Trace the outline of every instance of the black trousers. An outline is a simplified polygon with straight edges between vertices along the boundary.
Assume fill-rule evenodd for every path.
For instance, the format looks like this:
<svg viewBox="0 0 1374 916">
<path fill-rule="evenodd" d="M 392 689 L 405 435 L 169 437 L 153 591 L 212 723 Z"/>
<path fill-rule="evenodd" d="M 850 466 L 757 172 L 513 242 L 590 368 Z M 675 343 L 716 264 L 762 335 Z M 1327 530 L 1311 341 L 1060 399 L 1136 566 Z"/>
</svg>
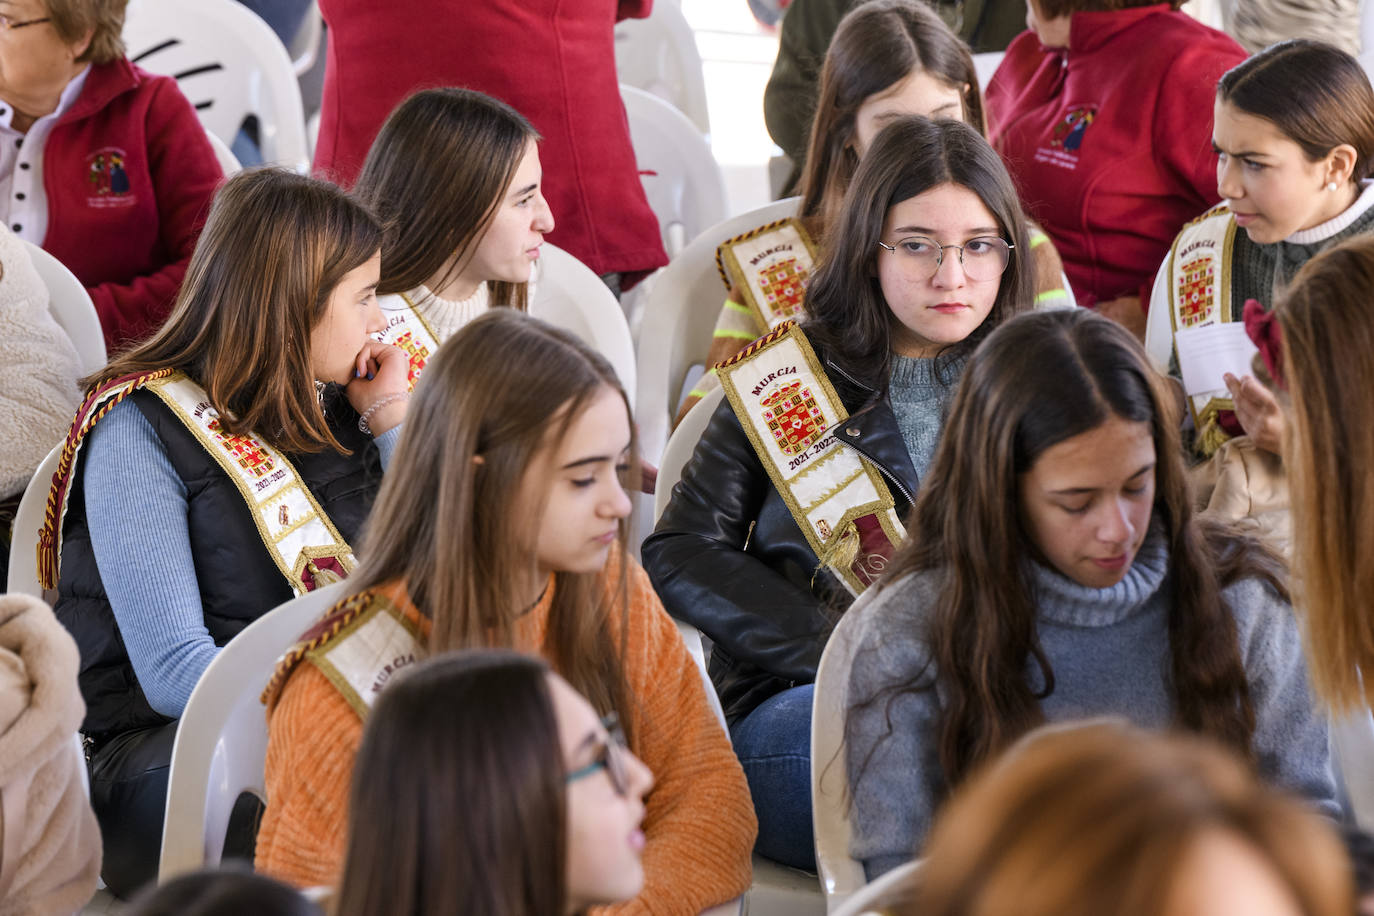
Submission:
<svg viewBox="0 0 1374 916">
<path fill-rule="evenodd" d="M 145 885 L 155 881 L 159 863 L 167 793 L 169 765 L 178 722 L 128 731 L 108 739 L 96 749 L 89 760 L 91 801 L 101 829 L 104 853 L 102 875 L 108 889 L 121 899 L 129 899 Z M 251 859 L 262 805 L 251 794 L 239 798 L 230 820 L 223 857 Z"/>
</svg>

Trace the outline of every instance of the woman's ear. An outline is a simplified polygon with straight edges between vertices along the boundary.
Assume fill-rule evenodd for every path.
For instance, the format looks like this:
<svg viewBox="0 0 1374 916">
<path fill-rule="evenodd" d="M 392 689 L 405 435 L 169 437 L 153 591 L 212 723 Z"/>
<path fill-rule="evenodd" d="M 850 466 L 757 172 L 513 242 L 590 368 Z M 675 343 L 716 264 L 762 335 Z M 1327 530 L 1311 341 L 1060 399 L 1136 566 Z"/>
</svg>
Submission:
<svg viewBox="0 0 1374 916">
<path fill-rule="evenodd" d="M 477 454 L 472 457 L 472 463 L 476 466 L 480 467 L 485 465 L 485 459 L 483 455 Z"/>
<path fill-rule="evenodd" d="M 1354 167 L 1359 155 L 1351 144 L 1340 144 L 1327 154 L 1325 179 L 1328 184 L 1334 182 L 1337 186 L 1342 186 L 1352 178 Z"/>
<path fill-rule="evenodd" d="M 83 57 L 88 51 L 94 36 L 94 28 L 90 28 L 76 40 L 67 44 L 67 50 L 70 55 L 73 62 Z"/>
</svg>

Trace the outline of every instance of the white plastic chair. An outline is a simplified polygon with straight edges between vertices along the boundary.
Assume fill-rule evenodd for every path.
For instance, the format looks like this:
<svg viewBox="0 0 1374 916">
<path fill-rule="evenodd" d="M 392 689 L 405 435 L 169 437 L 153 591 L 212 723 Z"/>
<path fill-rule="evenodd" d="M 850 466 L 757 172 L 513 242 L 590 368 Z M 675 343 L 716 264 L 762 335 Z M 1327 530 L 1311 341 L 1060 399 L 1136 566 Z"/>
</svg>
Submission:
<svg viewBox="0 0 1374 916">
<path fill-rule="evenodd" d="M 890 897 L 896 889 L 909 880 L 914 872 L 919 868 L 919 861 L 912 861 L 901 865 L 884 874 L 871 883 L 858 890 L 840 908 L 830 910 L 834 916 L 862 916 L 866 913 L 877 913 L 883 911 L 890 903 Z"/>
<path fill-rule="evenodd" d="M 695 42 L 694 32 L 676 3 L 658 1 L 647 19 L 627 19 L 615 25 L 615 54 L 619 82 L 651 93 L 663 99 L 688 116 L 703 135 L 710 136 L 710 125 L 702 61 Z"/>
<path fill-rule="evenodd" d="M 689 370 L 704 363 L 726 291 L 720 279 L 715 262 L 716 247 L 726 239 L 797 212 L 800 198 L 787 198 L 730 218 L 703 231 L 663 270 L 645 282 L 653 283 L 645 299 L 638 337 L 638 379 L 637 415 L 642 452 L 653 463 L 662 454 Z"/>
<path fill-rule="evenodd" d="M 848 680 L 852 664 L 855 617 L 844 614 L 832 633 L 822 654 L 814 689 L 811 740 L 813 825 L 818 869 L 829 912 L 834 913 L 867 882 L 862 864 L 849 856 L 851 829 L 846 806 L 847 774 L 844 752 L 844 720 L 848 702 Z"/>
<path fill-rule="evenodd" d="M 284 603 L 255 621 L 222 648 L 197 682 L 180 720 L 172 751 L 158 881 L 164 883 L 175 875 L 220 863 L 230 813 L 239 795 L 246 790 L 265 800 L 264 773 L 268 729 L 260 696 L 279 658 L 330 606 L 347 596 L 346 583 L 337 583 Z"/>
<path fill-rule="evenodd" d="M 972 55 L 975 69 L 981 91 L 985 91 L 993 75 L 1005 56 L 1005 51 L 988 52 L 976 53 Z"/>
<path fill-rule="evenodd" d="M 264 161 L 306 172 L 309 168 L 304 113 L 295 70 L 286 48 L 262 19 L 233 0 L 131 0 L 126 16 L 124 38 L 132 61 L 150 71 L 176 77 L 180 88 L 196 108 L 203 124 L 227 144 L 232 144 L 245 119 L 253 115 L 258 121 L 258 142 Z"/>
<path fill-rule="evenodd" d="M 103 334 L 98 315 L 88 292 L 74 274 L 54 256 L 30 242 L 25 242 L 25 246 L 39 275 L 49 292 L 49 309 L 55 319 L 72 340 L 81 363 L 80 368 L 83 373 L 90 373 L 104 366 L 107 359 Z"/>
<path fill-rule="evenodd" d="M 541 247 L 535 275 L 535 295 L 529 306 L 530 313 L 572 333 L 602 354 L 614 368 L 634 408 L 636 387 L 634 346 L 624 315 L 616 298 L 595 273 L 566 251 L 546 243 Z"/>
<path fill-rule="evenodd" d="M 670 259 L 677 256 L 701 231 L 723 220 L 727 214 L 725 180 L 706 140 L 686 116 L 666 101 L 646 91 L 622 84 L 620 89 L 629 124 L 631 138 L 643 186 L 650 205 L 658 219 L 664 244 Z"/>
<path fill-rule="evenodd" d="M 683 418 L 670 437 L 659 462 L 656 490 L 654 497 L 654 521 L 661 517 L 671 498 L 671 494 L 709 421 L 724 398 L 724 389 L 716 388 L 704 396 Z"/>
<path fill-rule="evenodd" d="M 1346 790 L 1346 794 L 1357 825 L 1365 831 L 1374 830 L 1374 719 L 1368 709 L 1361 708 L 1331 720 L 1330 726 L 1330 742 L 1333 756 Z"/>
<path fill-rule="evenodd" d="M 230 178 L 242 170 L 242 166 L 228 145 L 207 128 L 206 133 L 209 140 L 226 179 Z"/>
<path fill-rule="evenodd" d="M 300 26 L 287 49 L 292 62 L 295 74 L 299 77 L 308 72 L 316 63 L 323 32 L 323 21 L 317 2 L 312 2 L 305 14 Z"/>
<path fill-rule="evenodd" d="M 9 554 L 6 592 L 14 594 L 25 594 L 49 601 L 39 582 L 37 559 L 38 534 L 43 524 L 47 500 L 63 443 L 58 443 L 41 462 L 25 489 L 15 515 Z"/>
</svg>

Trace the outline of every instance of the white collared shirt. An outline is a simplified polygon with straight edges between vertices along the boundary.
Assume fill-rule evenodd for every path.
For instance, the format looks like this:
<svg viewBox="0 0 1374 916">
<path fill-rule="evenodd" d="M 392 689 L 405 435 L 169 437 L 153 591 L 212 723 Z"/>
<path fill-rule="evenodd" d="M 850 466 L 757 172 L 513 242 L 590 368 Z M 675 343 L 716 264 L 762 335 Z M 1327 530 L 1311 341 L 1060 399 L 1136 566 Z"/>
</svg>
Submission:
<svg viewBox="0 0 1374 916">
<path fill-rule="evenodd" d="M 57 107 L 53 112 L 38 119 L 25 134 L 11 127 L 14 107 L 0 99 L 0 219 L 18 236 L 37 245 L 42 245 L 48 225 L 48 207 L 43 178 L 43 154 L 47 137 L 54 125 L 79 97 L 90 69 L 89 65 L 64 87 Z"/>
</svg>

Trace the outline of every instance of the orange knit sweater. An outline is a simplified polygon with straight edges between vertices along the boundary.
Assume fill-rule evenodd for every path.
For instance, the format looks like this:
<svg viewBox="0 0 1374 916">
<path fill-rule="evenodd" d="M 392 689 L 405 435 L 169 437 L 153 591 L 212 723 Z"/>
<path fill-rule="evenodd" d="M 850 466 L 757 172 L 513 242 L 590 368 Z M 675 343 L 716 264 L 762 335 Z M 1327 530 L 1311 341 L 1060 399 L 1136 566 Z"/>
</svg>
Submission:
<svg viewBox="0 0 1374 916">
<path fill-rule="evenodd" d="M 700 673 L 642 569 L 631 561 L 629 572 L 629 627 L 626 650 L 627 679 L 637 701 L 632 726 L 635 753 L 651 768 L 657 782 L 646 800 L 643 892 L 634 901 L 603 911 L 616 914 L 693 914 L 741 895 L 751 883 L 750 858 L 757 827 L 746 781 L 725 733 L 708 704 Z M 265 777 L 268 804 L 257 840 L 256 869 L 299 886 L 335 885 L 345 853 L 349 786 L 364 723 L 314 664 L 299 664 L 290 674 L 270 712 Z M 537 652 L 543 644 L 552 598 L 551 586 L 534 610 L 520 619 L 515 648 Z M 398 607 L 406 606 L 402 588 L 394 589 Z"/>
</svg>

